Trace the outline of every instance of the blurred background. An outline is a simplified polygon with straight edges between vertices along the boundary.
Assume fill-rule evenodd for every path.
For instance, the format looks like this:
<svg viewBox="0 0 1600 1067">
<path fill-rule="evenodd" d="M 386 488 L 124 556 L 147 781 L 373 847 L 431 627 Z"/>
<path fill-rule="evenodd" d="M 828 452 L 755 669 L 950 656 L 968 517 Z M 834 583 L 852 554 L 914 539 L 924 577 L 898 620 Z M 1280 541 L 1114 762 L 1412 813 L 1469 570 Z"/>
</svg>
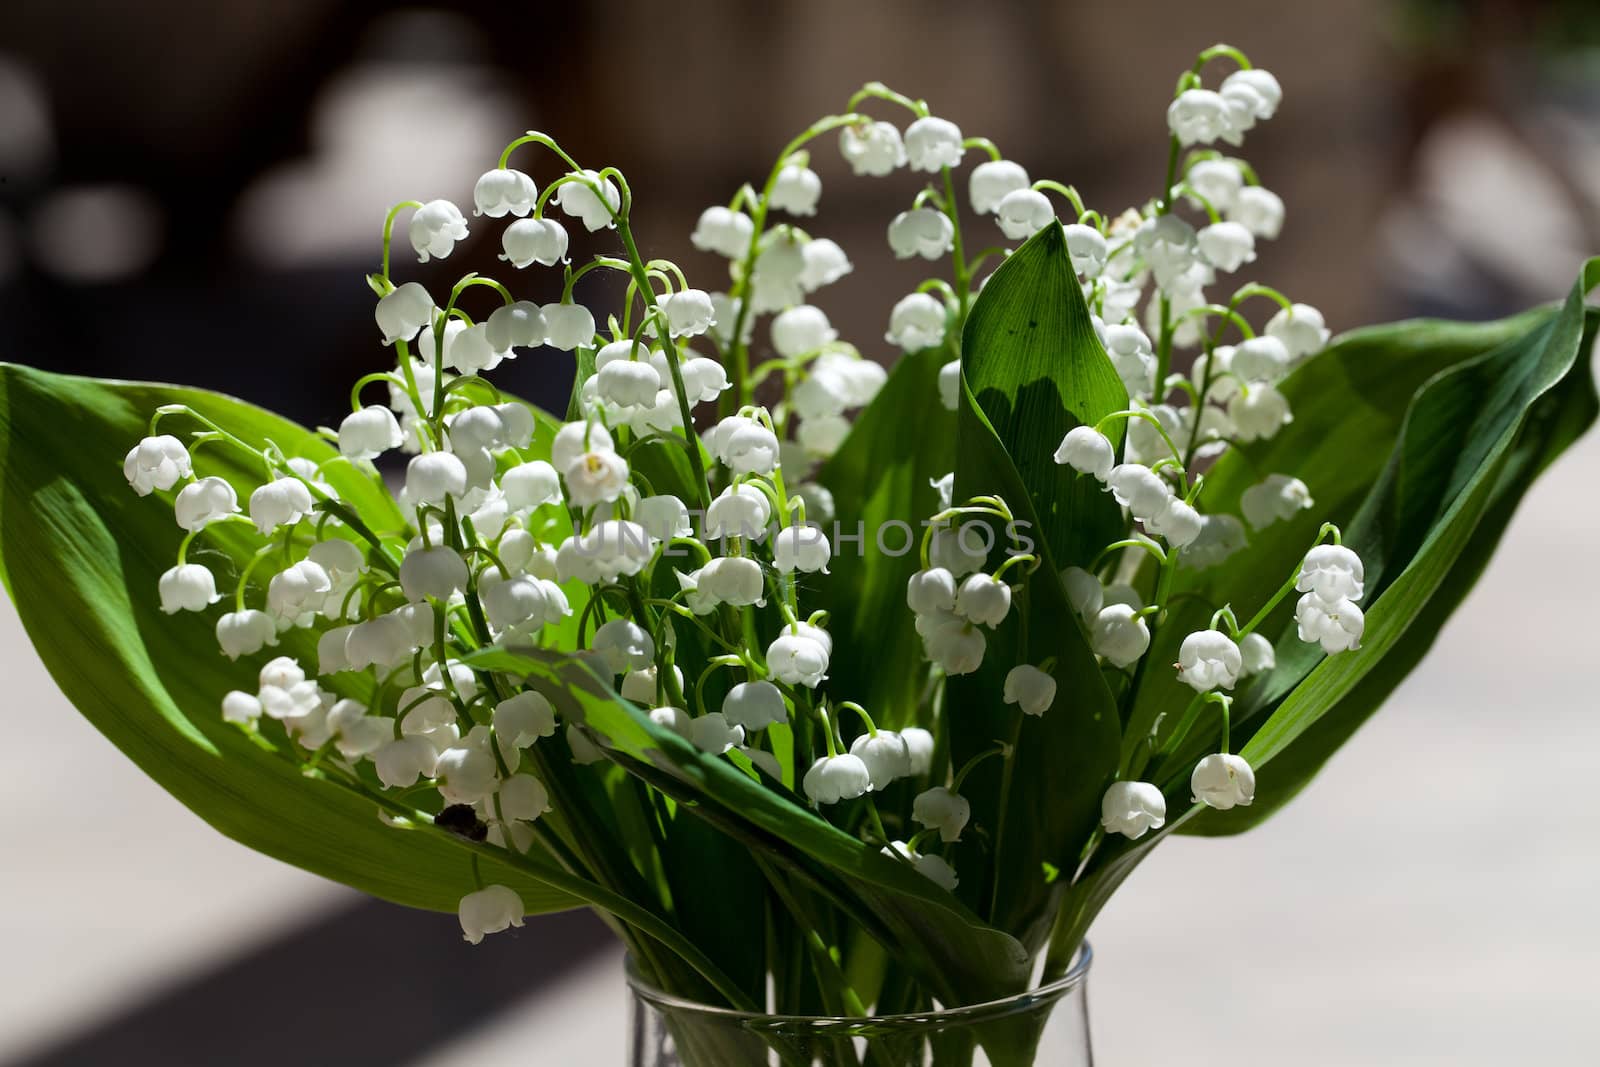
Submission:
<svg viewBox="0 0 1600 1067">
<path fill-rule="evenodd" d="M 1111 213 L 1158 191 L 1170 84 L 1201 47 L 1225 39 L 1277 74 L 1287 94 L 1277 118 L 1252 132 L 1245 153 L 1290 208 L 1284 237 L 1263 247 L 1257 277 L 1323 309 L 1335 330 L 1416 313 L 1485 319 L 1565 293 L 1585 252 L 1600 251 L 1600 10 L 1592 0 L 1391 0 L 1084 3 L 825 0 L 404 7 L 328 0 L 229 0 L 221 4 L 10 1 L 0 36 L 0 358 L 78 373 L 173 380 L 221 388 L 314 424 L 337 423 L 351 380 L 384 364 L 363 275 L 376 267 L 383 212 L 398 199 L 445 197 L 470 206 L 472 183 L 515 133 L 541 127 L 592 167 L 615 163 L 630 176 L 643 251 L 679 259 L 697 285 L 718 288 L 721 267 L 686 241 L 699 210 L 764 175 L 779 145 L 869 79 L 883 79 Z M 1593 549 L 1600 531 L 1600 441 L 1576 447 L 1533 492 L 1487 577 L 1425 665 L 1292 808 L 1250 837 L 1221 841 L 1172 840 L 1132 880 L 1097 925 L 1091 997 L 1101 1059 L 1108 1064 L 1592 1064 L 1600 1003 L 1600 820 L 1588 784 L 1600 747 L 1589 612 L 1555 594 L 1556 560 Z M 550 917 L 469 950 L 453 920 L 371 902 L 225 841 L 138 774 L 58 696 L 8 603 L 0 605 L 0 665 L 16 751 L 0 788 L 0 1064 L 620 1064 L 625 1003 L 617 951 L 587 915 Z M 889 257 L 882 230 L 917 187 L 910 177 L 851 180 L 826 138 L 813 160 L 826 189 L 814 231 L 846 246 L 857 272 L 818 300 L 844 335 L 881 360 L 888 306 L 920 275 Z M 502 273 L 496 227 L 482 226 L 446 262 L 417 267 L 401 237 L 397 273 L 438 287 L 470 269 Z M 545 350 L 497 371 L 501 385 L 549 407 L 565 404 L 569 358 Z M 546 182 L 547 160 L 517 159 Z"/>
</svg>

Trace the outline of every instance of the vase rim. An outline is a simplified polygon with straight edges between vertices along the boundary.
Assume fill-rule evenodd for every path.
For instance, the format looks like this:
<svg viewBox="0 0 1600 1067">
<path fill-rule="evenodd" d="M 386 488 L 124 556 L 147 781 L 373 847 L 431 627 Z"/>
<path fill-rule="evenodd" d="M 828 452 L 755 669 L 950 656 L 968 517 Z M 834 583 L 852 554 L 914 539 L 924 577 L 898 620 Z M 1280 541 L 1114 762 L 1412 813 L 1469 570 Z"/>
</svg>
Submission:
<svg viewBox="0 0 1600 1067">
<path fill-rule="evenodd" d="M 902 1024 L 972 1020 L 1009 1014 L 1035 1006 L 1040 1002 L 1058 1000 L 1084 984 L 1093 960 L 1093 951 L 1089 942 L 1084 940 L 1066 973 L 1056 980 L 1004 997 L 972 1004 L 944 1007 L 932 1011 L 856 1017 L 789 1015 L 753 1012 L 706 1004 L 660 990 L 649 984 L 638 972 L 631 954 L 624 958 L 625 979 L 634 994 L 657 1008 L 675 1012 L 687 1012 L 730 1020 L 757 1020 L 766 1025 L 792 1023 L 798 1025 L 814 1026 L 820 1023 L 858 1025 L 864 1022 Z"/>
</svg>

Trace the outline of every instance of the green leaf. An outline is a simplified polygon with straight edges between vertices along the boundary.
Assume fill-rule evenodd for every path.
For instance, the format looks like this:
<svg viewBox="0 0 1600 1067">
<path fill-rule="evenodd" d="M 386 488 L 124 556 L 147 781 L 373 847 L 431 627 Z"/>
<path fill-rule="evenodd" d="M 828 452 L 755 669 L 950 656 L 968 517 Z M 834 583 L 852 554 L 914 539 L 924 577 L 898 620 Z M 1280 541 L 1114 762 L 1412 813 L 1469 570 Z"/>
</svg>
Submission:
<svg viewBox="0 0 1600 1067">
<path fill-rule="evenodd" d="M 987 280 L 967 319 L 962 340 L 962 370 L 979 406 L 1029 490 L 1037 520 L 1057 566 L 1085 565 L 1107 544 L 1121 536 L 1124 522 L 1119 508 L 1098 482 L 1054 461 L 1053 454 L 1067 432 L 1078 425 L 1091 425 L 1127 405 L 1127 393 L 1098 339 L 1067 251 L 1060 222 L 1053 222 L 1024 243 Z M 1114 444 L 1121 440 L 1123 425 L 1107 427 Z"/>
<path fill-rule="evenodd" d="M 927 988 L 949 1003 L 976 1003 L 1025 988 L 1029 977 L 1028 953 L 1013 937 L 983 924 L 957 901 L 907 866 L 833 826 L 773 783 L 759 784 L 725 758 L 709 756 L 622 699 L 578 660 L 534 649 L 485 649 L 466 657 L 477 668 L 513 673 L 540 684 L 562 714 L 583 723 L 606 743 L 608 755 L 719 828 L 786 865 L 816 887 L 841 886 L 834 903 L 853 902 L 852 918 L 903 953 L 905 964 Z"/>
<path fill-rule="evenodd" d="M 1362 556 L 1367 576 L 1366 624 L 1361 649 L 1331 657 L 1312 656 L 1315 667 L 1251 728 L 1241 754 L 1258 767 L 1275 765 L 1258 779 L 1259 804 L 1223 820 L 1203 812 L 1194 829 L 1246 829 L 1280 807 L 1382 701 L 1426 651 L 1440 627 L 1482 571 L 1530 480 L 1593 422 L 1597 408 L 1589 356 L 1597 318 L 1584 307 L 1584 295 L 1600 281 L 1600 260 L 1591 260 L 1559 313 L 1507 344 L 1438 375 L 1415 398 L 1384 472 L 1346 529 L 1344 542 Z M 1276 761 L 1293 753 L 1293 762 L 1281 779 L 1276 776 Z"/>
<path fill-rule="evenodd" d="M 251 689 L 267 653 L 232 664 L 220 654 L 213 632 L 215 612 L 163 615 L 157 608 L 157 577 L 173 564 L 181 532 L 161 499 L 137 497 L 121 475 L 121 458 L 145 433 L 150 414 L 162 404 L 185 403 L 255 446 L 270 438 L 289 454 L 326 462 L 324 477 L 369 521 L 399 528 L 400 518 L 380 485 L 342 460 L 324 440 L 269 412 L 218 394 L 180 387 L 61 376 L 0 363 L 0 565 L 24 626 L 50 673 L 79 710 L 146 773 L 219 831 L 251 848 L 387 900 L 449 912 L 473 886 L 468 855 L 433 835 L 391 829 L 378 820 L 376 805 L 304 776 L 221 720 L 220 699 L 231 688 Z M 212 567 L 226 593 L 248 541 L 231 523 L 210 528 L 191 550 L 191 560 Z M 483 876 L 516 889 L 531 913 L 568 908 L 579 902 L 493 860 Z M 199 466 L 244 488 L 260 482 L 263 473 L 230 448 L 207 445 L 198 455 Z M 309 662 L 315 658 L 309 634 L 284 634 L 283 649 Z"/>
<path fill-rule="evenodd" d="M 860 415 L 841 448 L 819 471 L 816 480 L 833 494 L 841 537 L 862 536 L 859 543 L 842 541 L 827 578 L 814 589 L 819 605 L 830 612 L 829 627 L 835 639 L 830 665 L 830 691 L 865 705 L 883 726 L 894 728 L 917 723 L 918 697 L 926 682 L 926 671 L 910 667 L 922 663 L 920 643 L 905 598 L 906 583 L 918 567 L 922 522 L 938 510 L 938 497 L 930 482 L 952 471 L 955 463 L 955 417 L 939 402 L 938 371 L 949 356 L 944 349 L 931 349 L 902 358 L 875 399 Z M 883 670 L 885 663 L 901 665 L 907 669 Z"/>
</svg>

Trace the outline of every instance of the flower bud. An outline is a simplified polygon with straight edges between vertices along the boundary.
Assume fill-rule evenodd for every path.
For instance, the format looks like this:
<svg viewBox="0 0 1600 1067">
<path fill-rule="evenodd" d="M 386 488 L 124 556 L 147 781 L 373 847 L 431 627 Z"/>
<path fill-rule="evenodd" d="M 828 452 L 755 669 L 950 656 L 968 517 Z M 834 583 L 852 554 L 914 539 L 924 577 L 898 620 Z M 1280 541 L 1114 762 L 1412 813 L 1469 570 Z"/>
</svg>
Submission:
<svg viewBox="0 0 1600 1067">
<path fill-rule="evenodd" d="M 1104 589 L 1097 576 L 1081 568 L 1073 566 L 1063 569 L 1061 577 L 1069 602 L 1076 613 L 1086 621 L 1092 620 L 1099 613 L 1104 601 Z"/>
<path fill-rule="evenodd" d="M 792 163 L 784 166 L 779 172 L 775 180 L 769 200 L 770 206 L 796 216 L 814 216 L 822 189 L 820 177 L 808 167 Z"/>
<path fill-rule="evenodd" d="M 1147 625 L 1128 604 L 1112 604 L 1103 608 L 1097 615 L 1091 629 L 1090 642 L 1092 650 L 1116 667 L 1125 669 L 1138 660 L 1149 647 L 1150 635 Z"/>
<path fill-rule="evenodd" d="M 929 557 L 933 566 L 943 568 L 959 579 L 986 566 L 991 543 L 991 532 L 983 522 L 972 521 L 964 523 L 958 527 L 942 526 L 935 529 L 930 540 Z"/>
<path fill-rule="evenodd" d="M 1108 244 L 1104 235 L 1095 227 L 1073 222 L 1063 227 L 1068 252 L 1074 271 L 1088 279 L 1099 278 L 1104 271 L 1108 257 Z"/>
<path fill-rule="evenodd" d="M 694 247 L 701 251 L 712 252 L 734 260 L 742 259 L 748 250 L 754 231 L 753 221 L 746 214 L 719 205 L 706 208 L 700 216 L 690 239 Z"/>
<path fill-rule="evenodd" d="M 1260 482 L 1245 489 L 1240 498 L 1241 511 L 1251 526 L 1259 530 L 1276 522 L 1289 520 L 1299 512 L 1314 506 L 1307 485 L 1297 478 L 1282 474 L 1270 474 Z"/>
<path fill-rule="evenodd" d="M 260 701 L 256 695 L 237 690 L 226 693 L 222 701 L 222 718 L 227 722 L 242 725 L 255 723 L 260 717 L 263 711 Z"/>
<path fill-rule="evenodd" d="M 1244 636 L 1239 642 L 1242 660 L 1241 677 L 1260 674 L 1273 670 L 1276 665 L 1275 651 L 1271 642 L 1259 633 L 1253 632 Z"/>
<path fill-rule="evenodd" d="M 901 736 L 906 742 L 911 763 L 910 775 L 915 776 L 925 775 L 930 771 L 936 740 L 928 730 L 918 727 L 907 727 L 900 731 Z"/>
<path fill-rule="evenodd" d="M 956 597 L 955 612 L 972 622 L 992 627 L 998 625 L 1008 613 L 1011 603 L 1011 591 L 1008 585 L 985 573 L 975 573 L 964 580 Z"/>
</svg>

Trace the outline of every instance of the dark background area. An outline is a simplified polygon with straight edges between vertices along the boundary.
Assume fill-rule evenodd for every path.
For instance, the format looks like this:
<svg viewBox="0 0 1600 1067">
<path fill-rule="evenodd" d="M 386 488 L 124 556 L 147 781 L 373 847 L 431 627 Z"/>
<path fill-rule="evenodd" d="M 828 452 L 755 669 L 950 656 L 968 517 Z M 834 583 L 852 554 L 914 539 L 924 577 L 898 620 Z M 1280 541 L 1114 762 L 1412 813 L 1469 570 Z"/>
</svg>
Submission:
<svg viewBox="0 0 1600 1067">
<path fill-rule="evenodd" d="M 1335 330 L 1417 312 L 1483 319 L 1563 293 L 1583 252 L 1600 249 L 1600 68 L 1593 3 L 1228 0 L 1222 3 L 882 2 L 472 4 L 408 7 L 313 0 L 64 4 L 13 0 L 0 14 L 0 359 L 93 375 L 174 380 L 227 390 L 312 424 L 337 422 L 353 379 L 385 364 L 363 275 L 377 266 L 383 213 L 397 199 L 447 197 L 470 209 L 472 182 L 521 129 L 543 128 L 590 166 L 618 165 L 633 185 L 643 251 L 676 259 L 702 288 L 725 287 L 721 263 L 694 252 L 686 239 L 700 210 L 764 175 L 781 143 L 874 78 L 928 101 L 970 135 L 989 136 L 1033 174 L 1075 183 L 1090 204 L 1112 214 L 1155 193 L 1165 158 L 1163 113 L 1173 79 L 1199 48 L 1224 38 L 1279 75 L 1287 94 L 1279 116 L 1250 135 L 1245 153 L 1290 209 L 1283 239 L 1264 246 L 1253 274 L 1324 311 Z M 449 917 L 419 916 L 377 903 L 348 906 L 178 987 L 150 989 L 144 1001 L 16 1064 L 400 1062 L 548 981 L 604 940 L 588 916 L 549 919 L 467 954 Z M 917 188 L 914 178 L 852 179 L 827 137 L 816 144 L 825 194 L 811 232 L 839 240 L 857 265 L 851 279 L 818 295 L 844 337 L 885 362 L 895 355 L 881 339 L 890 305 L 922 274 L 888 255 L 883 228 Z M 256 991 L 299 982 L 308 1003 L 337 994 L 409 1006 L 392 1044 L 350 1041 L 337 1013 L 309 1014 L 295 1028 L 256 1030 L 255 1059 L 219 1052 Z M 397 233 L 395 276 L 441 288 L 469 269 L 507 278 L 495 225 L 480 224 L 453 256 L 421 266 Z M 499 370 L 500 384 L 549 408 L 564 405 L 571 357 L 542 349 Z M 518 296 L 552 300 L 555 272 L 515 272 Z M 551 160 L 529 153 L 516 163 L 548 182 Z M 523 952 L 538 943 L 544 968 L 530 981 Z M 606 243 L 574 234 L 574 262 Z M 286 1059 L 320 1033 L 312 1060 Z"/>
</svg>

